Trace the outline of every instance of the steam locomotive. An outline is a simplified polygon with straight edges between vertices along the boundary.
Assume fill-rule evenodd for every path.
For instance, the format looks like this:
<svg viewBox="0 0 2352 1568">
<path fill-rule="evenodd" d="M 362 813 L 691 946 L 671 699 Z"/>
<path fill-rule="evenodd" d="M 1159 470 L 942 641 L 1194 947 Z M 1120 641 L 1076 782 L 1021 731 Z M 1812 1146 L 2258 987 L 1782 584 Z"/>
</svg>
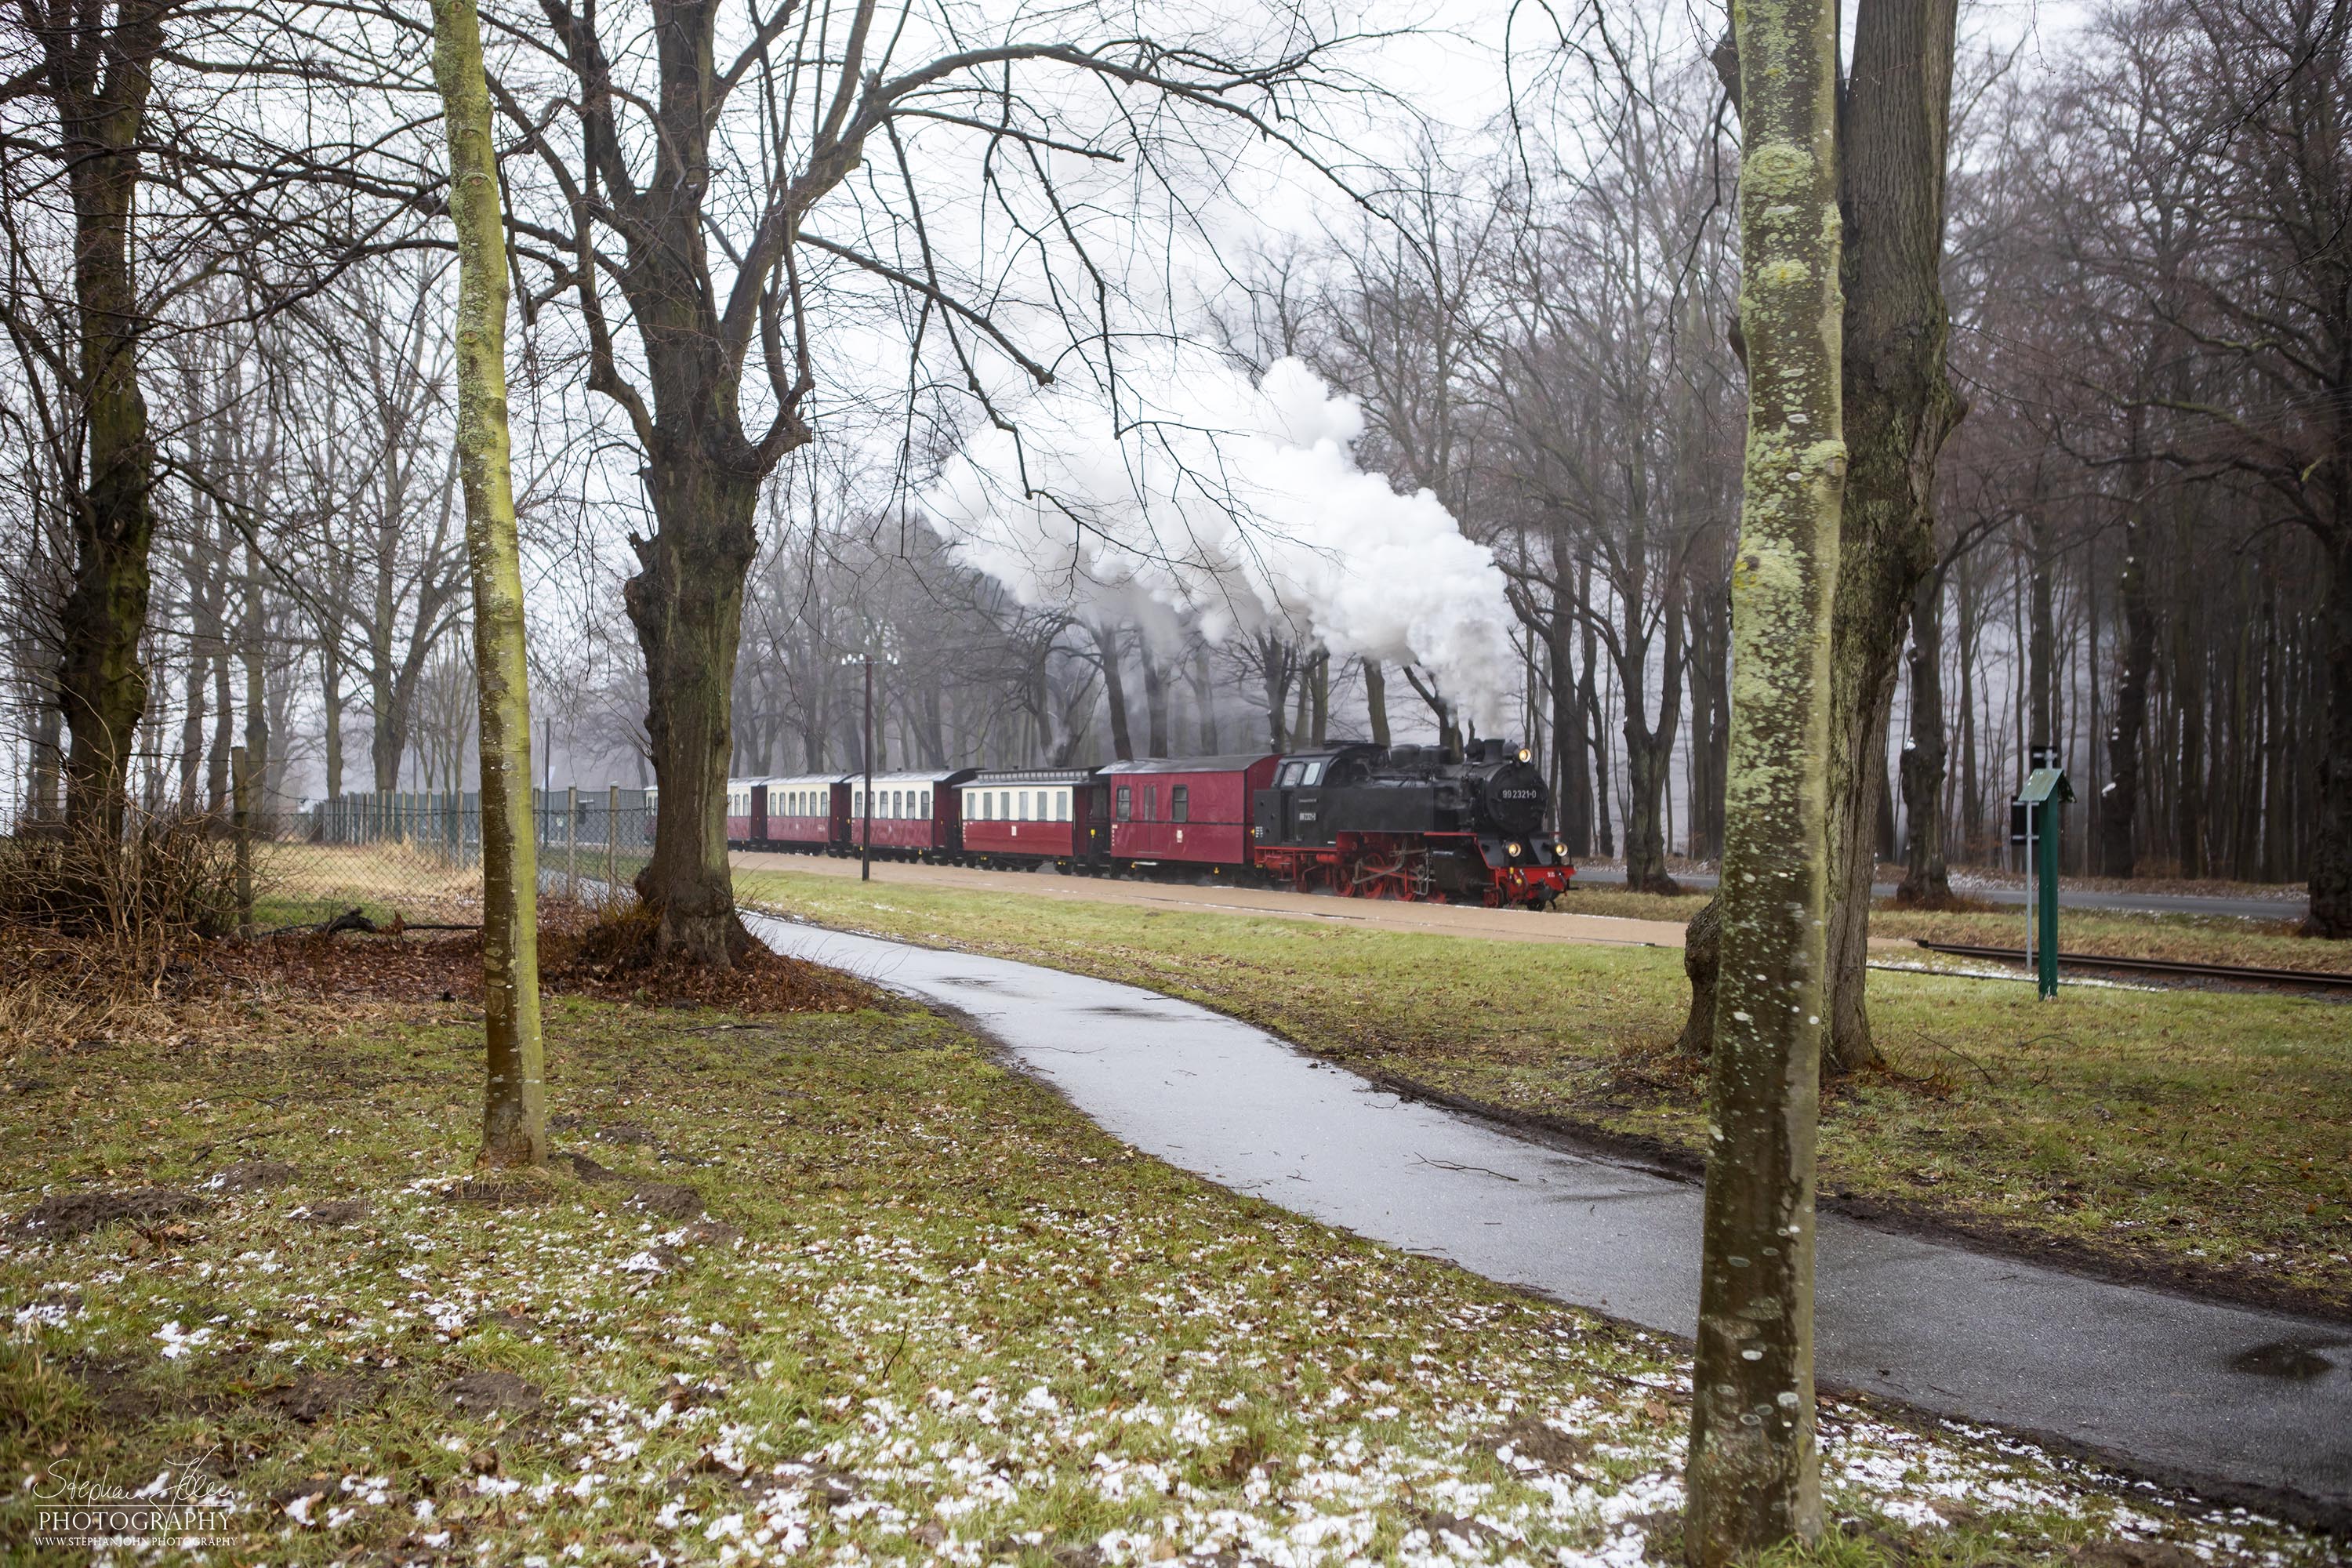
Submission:
<svg viewBox="0 0 2352 1568">
<path fill-rule="evenodd" d="M 870 812 L 862 774 L 832 773 L 730 781 L 729 841 L 737 849 L 856 856 L 870 842 L 874 857 L 1033 870 L 1048 864 L 1074 875 L 1192 876 L 1356 897 L 1542 909 L 1568 888 L 1574 874 L 1564 846 L 1545 832 L 1549 792 L 1527 751 L 1490 739 L 1465 748 L 1338 744 L 1308 752 L 1129 761 L 1087 769 L 955 770 L 876 774 Z"/>
</svg>

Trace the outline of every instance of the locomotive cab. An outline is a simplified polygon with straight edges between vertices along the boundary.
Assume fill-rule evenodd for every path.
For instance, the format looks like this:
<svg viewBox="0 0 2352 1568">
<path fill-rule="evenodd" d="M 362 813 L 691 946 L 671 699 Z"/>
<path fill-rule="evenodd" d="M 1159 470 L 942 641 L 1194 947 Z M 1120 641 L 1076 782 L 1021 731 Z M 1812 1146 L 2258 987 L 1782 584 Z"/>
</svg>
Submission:
<svg viewBox="0 0 2352 1568">
<path fill-rule="evenodd" d="M 1279 844 L 1324 845 L 1333 844 L 1339 820 L 1339 793 L 1363 784 L 1381 750 L 1366 744 L 1283 756 L 1276 768 L 1273 788 L 1257 792 L 1252 813 L 1256 840 Z"/>
<path fill-rule="evenodd" d="M 1542 832 L 1549 801 L 1545 781 L 1527 753 L 1502 741 L 1475 741 L 1464 752 L 1442 747 L 1346 745 L 1281 756 L 1270 787 L 1255 792 L 1251 814 L 1255 860 L 1262 872 L 1299 890 L 1325 890 L 1371 897 L 1541 906 L 1563 892 L 1573 874 L 1559 846 Z"/>
</svg>

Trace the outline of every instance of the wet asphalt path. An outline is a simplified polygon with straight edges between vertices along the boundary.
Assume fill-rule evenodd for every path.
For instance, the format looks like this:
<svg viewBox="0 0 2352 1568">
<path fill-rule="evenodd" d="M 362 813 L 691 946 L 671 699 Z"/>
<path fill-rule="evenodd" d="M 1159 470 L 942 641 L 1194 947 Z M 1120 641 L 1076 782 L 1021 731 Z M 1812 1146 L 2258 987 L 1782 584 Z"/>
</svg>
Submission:
<svg viewBox="0 0 2352 1568">
<path fill-rule="evenodd" d="M 2062 887 L 2058 900 L 2062 909 L 2149 913 L 2182 913 L 2226 916 L 2264 921 L 2301 921 L 2308 912 L 2308 900 L 2303 896 L 2275 899 L 2146 892 L 2117 892 Z M 1966 898 L 2022 909 L 2027 899 L 2022 888 L 1970 886 L 1958 889 Z M 1613 867 L 1580 867 L 1576 875 L 1579 884 L 1623 885 L 1623 869 Z M 1688 891 L 1713 891 L 1719 877 L 1708 872 L 1676 872 L 1675 880 Z M 1897 890 L 1895 882 L 1874 883 L 1874 898 L 1892 899 Z"/>
<path fill-rule="evenodd" d="M 1467 1117 L 1398 1098 L 1227 1016 L 1141 989 L 1007 961 L 927 949 L 748 915 L 753 931 L 770 944 L 967 1015 L 1106 1130 L 1150 1155 L 1318 1220 L 1656 1330 L 1689 1336 L 1695 1327 L 1701 1202 L 1693 1184 L 1538 1144 Z M 1818 1365 L 1824 1379 L 1945 1415 L 2042 1433 L 2105 1451 L 2158 1479 L 2297 1495 L 2323 1520 L 2352 1520 L 2352 1329 L 2104 1282 L 1822 1216 L 1817 1314 Z"/>
</svg>

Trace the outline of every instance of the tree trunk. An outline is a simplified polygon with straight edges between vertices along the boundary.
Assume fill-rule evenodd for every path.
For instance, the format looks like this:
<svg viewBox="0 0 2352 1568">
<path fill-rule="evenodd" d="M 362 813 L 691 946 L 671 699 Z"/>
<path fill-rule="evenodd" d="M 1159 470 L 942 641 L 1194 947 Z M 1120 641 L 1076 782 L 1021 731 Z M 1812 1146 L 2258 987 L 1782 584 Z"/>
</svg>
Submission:
<svg viewBox="0 0 2352 1568">
<path fill-rule="evenodd" d="M 508 297 L 503 222 L 475 0 L 433 0 L 436 79 L 445 108 L 451 171 L 450 206 L 458 246 L 459 282 L 455 336 L 458 404 L 456 439 L 466 507 L 478 698 L 484 898 L 483 941 L 487 1059 L 481 1163 L 496 1167 L 539 1165 L 545 1156 L 544 1091 L 536 941 L 536 860 L 530 821 L 530 696 L 517 524 L 510 483 L 504 355 Z M 665 788 L 659 821 L 668 822 L 670 800 Z"/>
<path fill-rule="evenodd" d="M 1961 769 L 1959 793 L 1959 816 L 1964 855 L 1972 855 L 1979 851 L 1981 802 L 1979 789 L 1977 709 L 1974 678 L 1980 627 L 1974 565 L 1969 556 L 1964 553 L 1957 564 L 1958 576 L 1957 608 L 1958 638 L 1958 662 L 1960 677 L 1958 709 L 1961 735 Z"/>
<path fill-rule="evenodd" d="M 257 548 L 248 541 L 244 574 L 241 655 L 245 679 L 245 744 L 248 823 L 255 814 L 266 814 L 269 808 L 263 785 L 269 775 L 271 752 L 264 647 L 265 614 L 261 563 Z"/>
<path fill-rule="evenodd" d="M 736 914 L 725 835 L 726 779 L 732 749 L 732 684 L 740 638 L 743 581 L 755 552 L 759 478 L 723 465 L 697 451 L 679 449 L 649 466 L 649 489 L 660 525 L 651 539 L 633 539 L 640 571 L 625 584 L 625 604 L 645 655 L 648 685 L 647 743 L 659 792 L 653 854 L 635 883 L 641 899 L 659 914 L 659 948 L 722 969 L 749 949 L 750 939 Z"/>
<path fill-rule="evenodd" d="M 59 811 L 59 788 L 62 773 L 61 745 L 62 716 L 54 692 L 43 692 L 39 698 L 32 746 L 31 771 L 31 817 L 37 821 L 52 820 Z"/>
<path fill-rule="evenodd" d="M 1909 661 L 1909 722 L 1899 769 L 1906 814 L 1906 875 L 1896 892 L 1898 902 L 1930 909 L 1948 906 L 1952 901 L 1945 847 L 1943 798 L 1948 758 L 1942 691 L 1942 573 L 1934 571 L 1923 578 L 1914 596 Z"/>
<path fill-rule="evenodd" d="M 1825 993 L 1833 587 L 1839 583 L 1840 500 L 1847 462 L 1842 437 L 1835 5 L 1829 0 L 1796 0 L 1784 7 L 1735 7 L 1742 133 L 1740 321 L 1747 350 L 1749 395 L 1740 541 L 1732 576 L 1733 704 L 1727 775 L 1720 971 L 1710 1077 L 1710 1121 L 1685 1544 L 1694 1568 L 1726 1568 L 1789 1539 L 1818 1537 L 1822 1510 L 1812 1365 L 1814 1149 Z"/>
<path fill-rule="evenodd" d="M 1664 800 L 1675 735 L 1680 719 L 1682 672 L 1685 661 L 1684 611 L 1678 589 L 1670 595 L 1665 620 L 1663 685 L 1658 722 L 1653 729 L 1644 713 L 1641 689 L 1643 660 L 1638 657 L 1619 666 L 1627 696 L 1623 728 L 1628 770 L 1625 832 L 1625 886 L 1633 891 L 1675 896 L 1682 889 L 1666 870 Z M 1640 647 L 1629 638 L 1629 651 Z"/>
<path fill-rule="evenodd" d="M 1295 666 L 1295 652 L 1280 638 L 1261 632 L 1255 637 L 1263 684 L 1271 750 L 1280 753 L 1290 749 L 1286 715 L 1288 691 Z"/>
<path fill-rule="evenodd" d="M 184 704 L 178 773 L 178 810 L 184 815 L 193 815 L 196 809 L 198 779 L 203 759 L 205 735 L 205 662 L 203 653 L 193 645 L 183 686 Z"/>
<path fill-rule="evenodd" d="M 2146 567 L 2141 556 L 2144 527 L 2137 500 L 2126 525 L 2119 588 L 2124 623 L 2124 648 L 2116 692 L 2114 722 L 2107 737 L 2109 776 L 2100 808 L 2101 872 L 2106 876 L 2129 879 L 2136 873 L 2136 833 L 2141 779 L 2142 739 L 2147 721 L 2149 679 L 2155 662 L 2157 627 L 2147 592 Z"/>
<path fill-rule="evenodd" d="M 1829 811 L 1832 875 L 1829 935 L 1829 1068 L 1846 1072 L 1878 1062 L 1866 1010 L 1868 917 L 1879 847 L 1887 728 L 1906 619 L 1918 582 L 1931 567 L 1936 458 L 1961 411 L 1945 376 L 1948 321 L 1940 286 L 1950 89 L 1957 12 L 1956 0 L 1874 0 L 1857 10 L 1853 60 L 1840 124 L 1845 310 L 1842 355 L 1843 413 L 1853 455 L 1840 528 L 1835 608 Z"/>
<path fill-rule="evenodd" d="M 2206 703 L 2205 657 L 2200 605 L 2185 602 L 2176 637 L 2173 689 L 2179 727 L 2177 758 L 2176 832 L 2179 875 L 2189 879 L 2205 877 L 2206 804 L 2204 769 Z"/>
<path fill-rule="evenodd" d="M 1196 651 L 1192 681 L 1200 718 L 1200 743 L 1202 755 L 1216 755 L 1220 750 L 1219 726 L 1215 708 L 1215 685 L 1207 650 L 1204 646 Z"/>
<path fill-rule="evenodd" d="M 133 271 L 131 228 L 142 170 L 139 152 L 155 61 L 163 46 L 163 5 L 154 0 L 131 0 L 118 7 L 110 31 L 101 23 L 78 24 L 47 44 L 74 216 L 76 319 L 88 457 L 87 488 L 71 511 L 75 554 L 71 585 L 63 607 L 58 700 L 70 740 L 64 770 L 67 822 L 112 838 L 121 831 L 131 752 L 149 692 L 140 648 L 150 604 L 154 457 L 135 358 L 142 321 Z"/>
<path fill-rule="evenodd" d="M 1133 760 L 1134 754 L 1123 676 L 1121 638 L 1118 629 L 1106 624 L 1094 624 L 1090 628 L 1099 654 L 1115 759 L 1122 762 Z"/>
<path fill-rule="evenodd" d="M 342 734 L 344 699 L 342 689 L 343 669 L 341 655 L 331 630 L 321 642 L 321 680 L 323 760 L 326 797 L 333 799 L 343 791 L 344 756 Z"/>
<path fill-rule="evenodd" d="M 233 701 L 228 648 L 224 629 L 212 658 L 214 731 L 206 766 L 206 814 L 225 819 L 227 805 L 229 752 L 234 742 L 235 705 Z"/>
<path fill-rule="evenodd" d="M 1312 657 L 1307 674 L 1307 686 L 1311 694 L 1310 719 L 1312 743 L 1318 748 L 1327 744 L 1329 715 L 1329 672 L 1330 656 L 1327 650 L 1319 650 Z"/>
<path fill-rule="evenodd" d="M 1571 856 L 1589 856 L 1592 850 L 1593 799 L 1591 778 L 1590 742 L 1583 703 L 1570 677 L 1572 667 L 1570 631 L 1566 622 L 1555 616 L 1548 630 L 1553 714 L 1554 746 L 1560 783 L 1557 805 L 1559 829 Z"/>
<path fill-rule="evenodd" d="M 1158 758 L 1171 755 L 1169 734 L 1169 700 L 1165 676 L 1150 646 L 1149 639 L 1140 639 L 1139 648 L 1146 700 L 1148 733 L 1148 755 Z"/>
<path fill-rule="evenodd" d="M 1385 749 L 1391 744 L 1390 724 L 1387 711 L 1385 674 L 1380 660 L 1365 658 L 1360 662 L 1363 676 L 1371 743 Z"/>
<path fill-rule="evenodd" d="M 2030 552 L 2030 595 L 2028 637 L 2029 710 L 2023 739 L 2028 747 L 2057 743 L 2057 689 L 2053 598 L 2054 551 L 2051 527 L 2042 510 L 2037 507 L 2028 520 Z"/>
<path fill-rule="evenodd" d="M 2323 555 L 2329 578 L 2322 612 L 2326 640 L 2325 744 L 2319 761 L 2318 829 L 2308 884 L 2309 910 L 2304 930 L 2310 935 L 2338 939 L 2352 938 L 2352 528 L 2323 541 Z"/>
</svg>

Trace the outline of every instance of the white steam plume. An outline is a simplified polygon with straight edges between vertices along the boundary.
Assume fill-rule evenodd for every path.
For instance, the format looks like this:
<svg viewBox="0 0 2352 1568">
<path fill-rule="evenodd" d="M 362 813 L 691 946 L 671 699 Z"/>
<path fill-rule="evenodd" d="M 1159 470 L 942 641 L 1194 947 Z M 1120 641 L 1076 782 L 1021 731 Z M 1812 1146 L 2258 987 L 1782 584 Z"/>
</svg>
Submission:
<svg viewBox="0 0 2352 1568">
<path fill-rule="evenodd" d="M 1483 729 L 1499 728 L 1508 712 L 1516 662 L 1504 577 L 1488 548 L 1469 541 L 1432 491 L 1398 495 L 1383 476 L 1358 468 L 1351 451 L 1364 426 L 1360 409 L 1294 358 L 1277 361 L 1256 385 L 1218 359 L 1193 350 L 1124 376 L 1111 400 L 1056 383 L 1010 411 L 1020 437 L 992 426 L 972 436 L 922 499 L 928 521 L 964 563 L 1000 581 L 1025 605 L 1067 606 L 1087 616 L 1162 628 L 1171 621 L 1196 624 L 1212 642 L 1274 623 L 1338 656 L 1359 655 L 1429 668 L 1464 717 Z"/>
</svg>

